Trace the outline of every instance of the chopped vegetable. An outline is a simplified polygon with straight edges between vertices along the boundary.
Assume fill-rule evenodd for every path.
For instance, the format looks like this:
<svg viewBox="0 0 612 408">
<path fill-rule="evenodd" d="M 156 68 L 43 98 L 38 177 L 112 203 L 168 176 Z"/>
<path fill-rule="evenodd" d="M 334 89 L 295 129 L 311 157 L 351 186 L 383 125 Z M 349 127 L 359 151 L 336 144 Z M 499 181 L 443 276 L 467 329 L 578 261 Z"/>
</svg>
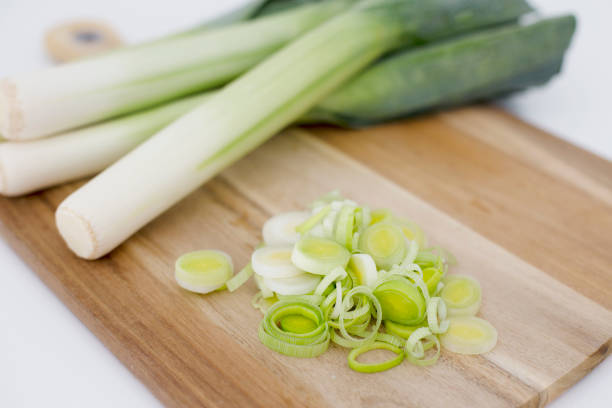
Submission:
<svg viewBox="0 0 612 408">
<path fill-rule="evenodd" d="M 309 212 L 302 211 L 298 212 L 296 211 L 277 215 L 271 218 L 264 224 L 262 233 L 264 241 L 267 245 L 282 245 L 295 244 L 299 238 L 299 234 L 295 228 L 305 222 L 310 216 Z"/>
<path fill-rule="evenodd" d="M 190 291 L 205 294 L 223 287 L 233 274 L 233 266 L 231 258 L 225 252 L 214 250 L 202 250 L 185 254 L 178 258 L 175 264 L 175 279 L 180 286 Z"/>
<path fill-rule="evenodd" d="M 303 273 L 296 276 L 285 278 L 269 278 L 264 277 L 263 280 L 264 284 L 271 290 L 282 295 L 303 295 L 313 293 L 317 286 L 321 280 L 320 276 L 307 273 Z"/>
<path fill-rule="evenodd" d="M 328 239 L 307 236 L 299 240 L 293 248 L 291 259 L 294 264 L 301 269 L 308 272 L 321 275 L 327 274 L 337 267 L 345 268 L 351 255 L 349 251 L 344 247 L 336 242 Z"/>
<path fill-rule="evenodd" d="M 301 275 L 305 272 L 294 265 L 291 260 L 291 256 L 293 248 L 292 246 L 283 246 L 279 247 L 265 246 L 254 251 L 251 258 L 251 264 L 254 271 L 259 275 L 265 278 L 288 278 Z"/>
<path fill-rule="evenodd" d="M 392 223 L 386 222 L 379 222 L 368 227 L 360 237 L 359 244 L 359 249 L 363 252 L 369 254 L 374 260 L 378 268 L 383 269 L 391 268 L 393 265 L 398 264 L 404 259 L 407 251 L 406 240 L 400 227 Z"/>
<path fill-rule="evenodd" d="M 481 305 L 481 288 L 479 282 L 473 278 L 465 275 L 450 275 L 444 279 L 444 286 L 441 291 L 440 295 L 447 305 L 449 316 L 472 316 L 477 313 Z"/>
<path fill-rule="evenodd" d="M 424 297 L 417 287 L 412 284 L 406 279 L 399 277 L 399 278 L 387 281 L 376 287 L 374 294 L 380 302 L 383 310 L 383 319 L 398 323 L 405 325 L 414 325 L 423 321 L 426 316 L 426 303 Z"/>
<path fill-rule="evenodd" d="M 452 352 L 462 354 L 482 354 L 488 352 L 494 348 L 497 342 L 497 331 L 487 320 L 472 316 L 450 317 L 450 325 L 448 331 L 440 337 L 442 346 Z"/>
<path fill-rule="evenodd" d="M 325 352 L 328 348 L 330 337 L 327 323 L 320 308 L 312 303 L 305 301 L 296 300 L 292 301 L 279 301 L 268 309 L 259 329 L 259 337 L 262 343 L 273 350 L 294 357 L 315 357 Z M 288 318 L 292 319 L 286 322 L 284 328 L 276 323 Z M 291 331 L 299 320 L 299 328 L 297 332 Z M 313 327 L 310 331 L 304 332 L 305 327 Z M 311 323 L 303 322 L 308 319 Z"/>
<path fill-rule="evenodd" d="M 366 373 L 372 373 L 384 371 L 399 365 L 404 360 L 404 353 L 402 349 L 385 342 L 374 342 L 374 343 L 355 348 L 348 354 L 348 361 L 349 367 L 356 371 Z M 380 363 L 362 363 L 356 360 L 360 355 L 373 350 L 389 350 L 397 355 L 393 358 Z"/>
<path fill-rule="evenodd" d="M 360 253 L 351 255 L 348 265 L 348 267 L 356 279 L 355 285 L 364 285 L 369 287 L 373 287 L 377 281 L 378 277 L 377 268 L 373 258 L 369 255 Z"/>
</svg>

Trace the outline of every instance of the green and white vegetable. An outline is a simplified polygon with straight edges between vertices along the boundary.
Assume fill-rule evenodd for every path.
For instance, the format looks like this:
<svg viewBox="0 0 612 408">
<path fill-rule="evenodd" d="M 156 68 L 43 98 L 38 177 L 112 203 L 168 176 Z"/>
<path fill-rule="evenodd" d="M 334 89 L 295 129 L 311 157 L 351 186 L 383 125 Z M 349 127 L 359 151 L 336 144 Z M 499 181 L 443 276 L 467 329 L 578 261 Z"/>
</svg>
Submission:
<svg viewBox="0 0 612 408">
<path fill-rule="evenodd" d="M 310 213 L 305 211 L 297 211 L 293 212 L 289 212 L 277 215 L 271 218 L 264 224 L 262 232 L 264 241 L 267 245 L 284 245 L 295 244 L 299 239 L 299 234 L 296 229 L 297 226 L 303 223 L 310 217 Z"/>
<path fill-rule="evenodd" d="M 351 255 L 349 251 L 344 247 L 336 242 L 329 239 L 307 236 L 298 241 L 293 248 L 291 259 L 293 263 L 303 270 L 314 274 L 325 275 L 338 267 L 342 268 L 346 267 Z"/>
<path fill-rule="evenodd" d="M 515 25 L 487 30 L 414 50 L 407 50 L 379 61 L 328 97 L 301 120 L 307 121 L 340 123 L 342 118 L 352 117 L 347 122 L 363 123 L 386 120 L 398 115 L 398 110 L 408 113 L 444 103 L 450 100 L 468 102 L 472 100 L 518 89 L 545 81 L 559 69 L 563 54 L 569 43 L 575 24 L 573 16 L 548 19 L 524 26 Z M 84 128 L 45 140 L 16 145 L 11 141 L 0 146 L 0 150 L 6 150 L 8 154 L 0 153 L 0 168 L 6 169 L 0 181 L 0 194 L 13 196 L 27 193 L 94 174 L 107 167 L 166 124 L 186 113 L 194 107 L 189 104 L 173 103 L 170 109 L 153 109 L 145 115 L 136 112 L 134 120 L 143 126 L 127 125 L 133 121 L 127 116 L 88 128 Z M 491 69 L 487 75 L 465 75 L 471 82 L 456 80 L 456 70 L 448 61 L 448 53 L 442 50 L 457 49 L 461 54 L 460 70 L 470 73 L 501 60 L 505 61 L 503 69 Z M 437 102 L 423 102 L 421 95 L 429 91 L 415 91 L 426 84 L 433 84 L 432 92 L 437 92 Z M 421 60 L 411 54 L 431 53 L 431 59 L 423 69 L 416 71 Z M 368 111 L 367 104 L 371 104 L 371 110 L 377 110 L 376 118 L 371 115 L 360 116 L 361 109 Z M 360 111 L 354 109 L 356 90 L 360 90 Z M 395 104 L 382 104 L 383 99 L 395 100 Z M 373 86 L 375 79 L 386 86 Z M 326 100 L 334 99 L 333 109 Z M 449 87 L 439 87 L 439 83 L 448 83 Z M 404 233 L 418 233 L 404 228 Z M 472 89 L 482 89 L 477 95 Z M 407 98 L 415 92 L 414 100 Z M 174 117 L 167 116 L 172 112 L 176 113 Z M 514 70 L 520 70 L 520 74 L 514 74 Z M 419 241 L 420 247 L 426 244 Z"/>
<path fill-rule="evenodd" d="M 348 8 L 352 1 L 333 0 L 310 4 L 259 18 L 255 20 L 177 36 L 134 47 L 125 48 L 108 54 L 36 72 L 12 76 L 0 81 L 0 134 L 10 140 L 29 140 L 49 135 L 155 105 L 164 101 L 223 85 L 252 67 L 302 34 Z"/>
<path fill-rule="evenodd" d="M 259 275 L 265 278 L 288 278 L 302 275 L 304 271 L 295 266 L 291 261 L 291 257 L 293 246 L 282 246 L 278 247 L 270 246 L 266 246 L 256 250 L 252 255 L 251 260 L 251 264 L 254 271 Z"/>
<path fill-rule="evenodd" d="M 481 288 L 479 282 L 473 278 L 465 275 L 450 275 L 444 279 L 444 285 L 440 294 L 447 306 L 449 316 L 472 316 L 477 313 L 481 305 Z"/>
<path fill-rule="evenodd" d="M 0 143 L 0 194 L 11 196 L 23 195 L 48 187 L 90 176 L 104 169 L 181 115 L 203 103 L 210 95 L 203 94 L 180 100 L 115 120 L 76 130 L 57 136 L 36 140 Z"/>
<path fill-rule="evenodd" d="M 450 325 L 448 331 L 440 337 L 440 341 L 443 347 L 454 353 L 465 354 L 483 354 L 492 350 L 497 343 L 498 334 L 496 329 L 486 320 L 472 316 L 450 317 Z"/>
<path fill-rule="evenodd" d="M 296 276 L 285 278 L 272 278 L 264 277 L 263 281 L 267 288 L 280 295 L 306 295 L 314 292 L 321 280 L 320 276 L 307 273 L 303 273 Z"/>
<path fill-rule="evenodd" d="M 178 258 L 175 264 L 175 279 L 180 286 L 190 291 L 203 294 L 208 293 L 223 287 L 233 274 L 233 265 L 230 256 L 221 251 L 211 250 L 202 250 L 188 253 Z"/>
<path fill-rule="evenodd" d="M 56 216 L 58 229 L 70 248 L 78 255 L 87 259 L 95 259 L 109 252 L 140 228 L 195 189 L 222 169 L 256 147 L 279 130 L 299 117 L 343 82 L 389 51 L 421 41 L 432 40 L 472 28 L 474 19 L 453 18 L 473 13 L 484 17 L 478 21 L 498 21 L 500 12 L 508 0 L 456 2 L 432 0 L 425 3 L 394 0 L 364 0 L 355 7 L 306 34 L 225 88 L 205 103 L 181 118 L 138 147 L 70 196 L 59 206 Z M 252 96 L 257 94 L 257 103 L 253 103 Z"/>
</svg>

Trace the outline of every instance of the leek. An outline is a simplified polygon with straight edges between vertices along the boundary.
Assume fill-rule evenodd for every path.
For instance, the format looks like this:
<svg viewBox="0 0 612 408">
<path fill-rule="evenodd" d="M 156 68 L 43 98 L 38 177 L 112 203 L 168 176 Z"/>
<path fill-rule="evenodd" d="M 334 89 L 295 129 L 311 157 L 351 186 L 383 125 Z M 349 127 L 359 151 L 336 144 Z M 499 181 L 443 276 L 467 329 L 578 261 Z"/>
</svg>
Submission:
<svg viewBox="0 0 612 408">
<path fill-rule="evenodd" d="M 352 1 L 335 0 L 306 5 L 246 22 L 203 31 L 115 51 L 104 55 L 36 72 L 12 76 L 0 81 L 0 134 L 10 140 L 24 140 L 37 138 L 130 112 L 191 93 L 222 85 L 246 71 L 295 38 L 349 7 Z"/>
<path fill-rule="evenodd" d="M 550 19 L 526 26 L 515 26 L 493 29 L 423 48 L 405 51 L 377 62 L 363 73 L 335 92 L 299 121 L 330 121 L 334 123 L 343 122 L 338 118 L 351 116 L 353 121 L 366 123 L 372 116 L 362 116 L 354 109 L 355 99 L 351 97 L 357 88 L 362 91 L 359 104 L 362 110 L 370 103 L 373 110 L 385 106 L 380 103 L 381 98 L 388 98 L 395 101 L 385 113 L 380 113 L 377 120 L 394 117 L 399 109 L 406 113 L 430 103 L 420 97 L 427 91 L 417 89 L 427 83 L 449 82 L 453 87 L 436 90 L 439 102 L 479 87 L 484 87 L 493 93 L 505 91 L 504 84 L 512 83 L 513 88 L 521 88 L 530 84 L 528 75 L 509 81 L 507 71 L 499 70 L 491 71 L 492 76 L 473 76 L 470 83 L 454 80 L 454 70 L 448 67 L 442 51 L 456 48 L 462 51 L 462 69 L 469 73 L 486 63 L 491 63 L 501 58 L 517 64 L 521 61 L 535 61 L 529 56 L 547 53 L 561 55 L 567 45 L 573 24 L 572 17 Z M 178 102 L 167 108 L 153 109 L 147 114 L 133 113 L 133 120 L 128 116 L 52 138 L 53 142 L 42 140 L 17 145 L 11 141 L 0 146 L 0 167 L 4 173 L 0 179 L 0 193 L 11 196 L 24 194 L 55 185 L 95 174 L 108 166 L 167 124 L 191 110 L 195 105 Z M 413 236 L 423 247 L 422 232 L 405 224 L 402 228 L 409 239 Z M 423 54 L 431 57 L 427 70 L 416 72 L 417 63 L 420 59 L 415 56 Z M 387 210 L 377 210 L 373 224 L 392 214 Z M 543 64 L 536 61 L 524 70 L 535 70 Z M 387 85 L 382 88 L 372 85 L 375 78 Z M 11 154 L 3 154 L 1 150 L 8 150 Z M 424 74 L 426 79 L 416 81 Z M 391 77 L 396 79 L 393 83 L 389 83 Z M 516 40 L 515 35 L 520 35 L 520 41 Z M 392 71 L 402 75 L 390 75 Z M 483 90 L 480 95 L 488 94 Z M 415 92 L 414 99 L 409 97 Z"/>
<path fill-rule="evenodd" d="M 462 354 L 482 354 L 488 352 L 494 348 L 497 343 L 498 334 L 496 329 L 486 320 L 472 316 L 450 317 L 450 325 L 447 332 L 440 337 L 440 341 L 443 347 L 452 352 Z"/>
<path fill-rule="evenodd" d="M 209 250 L 203 250 L 185 254 L 177 259 L 175 266 L 175 278 L 178 284 L 185 289 L 198 293 L 208 293 L 223 287 L 233 274 L 233 266 L 231 258 L 225 253 L 221 251 Z"/>
<path fill-rule="evenodd" d="M 200 106 L 155 135 L 67 198 L 57 210 L 56 219 L 60 233 L 72 250 L 82 258 L 95 259 L 106 254 L 151 220 L 198 187 L 228 165 L 256 147 L 276 132 L 302 115 L 339 85 L 385 53 L 401 47 L 450 35 L 473 27 L 474 19 L 460 18 L 471 13 L 482 16 L 478 23 L 499 21 L 499 14 L 510 0 L 475 0 L 467 2 L 430 1 L 426 3 L 395 0 L 365 0 L 349 11 L 316 28 L 238 79 Z M 256 102 L 251 97 L 256 94 L 258 98 Z"/>
</svg>

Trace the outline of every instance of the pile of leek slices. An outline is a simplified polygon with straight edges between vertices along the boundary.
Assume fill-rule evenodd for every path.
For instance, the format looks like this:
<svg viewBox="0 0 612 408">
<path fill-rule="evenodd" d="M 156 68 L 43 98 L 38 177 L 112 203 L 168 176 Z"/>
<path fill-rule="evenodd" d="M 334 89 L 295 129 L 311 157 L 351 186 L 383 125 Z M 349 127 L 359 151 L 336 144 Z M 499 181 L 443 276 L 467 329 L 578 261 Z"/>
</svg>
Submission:
<svg viewBox="0 0 612 408">
<path fill-rule="evenodd" d="M 311 204 L 311 210 L 283 213 L 270 218 L 263 227 L 263 242 L 252 254 L 250 264 L 234 276 L 231 258 L 222 252 L 211 250 L 193 252 L 182 256 L 176 263 L 175 279 L 184 288 L 201 294 L 222 288 L 234 291 L 253 275 L 259 290 L 251 303 L 265 314 L 259 328 L 259 337 L 262 343 L 274 351 L 294 357 L 315 357 L 325 352 L 331 342 L 350 349 L 348 364 L 352 369 L 362 372 L 380 372 L 398 365 L 405 359 L 414 365 L 427 366 L 437 362 L 442 347 L 449 351 L 462 354 L 481 354 L 490 351 L 497 343 L 497 332 L 489 322 L 475 316 L 481 306 L 481 288 L 477 280 L 465 275 L 447 274 L 448 265 L 455 262 L 451 254 L 439 248 L 427 247 L 425 235 L 419 226 L 409 220 L 397 217 L 388 210 L 370 210 L 333 192 Z M 359 361 L 359 355 L 378 349 L 390 351 L 393 357 L 385 361 L 372 363 Z"/>
</svg>

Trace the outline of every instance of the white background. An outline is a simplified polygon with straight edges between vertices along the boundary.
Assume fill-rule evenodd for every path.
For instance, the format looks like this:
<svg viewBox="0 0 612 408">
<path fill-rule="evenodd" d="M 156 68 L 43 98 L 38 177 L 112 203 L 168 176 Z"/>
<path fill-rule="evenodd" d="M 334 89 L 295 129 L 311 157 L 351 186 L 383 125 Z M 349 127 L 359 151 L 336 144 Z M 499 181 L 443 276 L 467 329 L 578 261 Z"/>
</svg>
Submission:
<svg viewBox="0 0 612 408">
<path fill-rule="evenodd" d="M 4 242 L 0 240 L 0 407 L 155 407 L 161 405 L 152 395 L 41 282 Z M 599 0 L 532 0 L 547 15 L 571 10 L 579 16 L 579 27 L 562 74 L 547 86 L 512 97 L 500 103 L 524 119 L 605 157 L 612 159 L 612 128 L 609 112 L 612 89 L 612 61 L 609 54 L 608 40 L 612 37 L 612 26 L 609 22 L 611 3 Z M 168 33 L 200 22 L 224 9 L 240 4 L 245 0 L 206 1 L 173 0 L 169 2 L 145 0 L 106 0 L 98 2 L 79 0 L 0 0 L 0 76 L 49 64 L 44 54 L 41 39 L 46 28 L 68 19 L 90 17 L 100 18 L 109 22 L 131 43 Z M 594 408 L 612 408 L 612 359 L 608 358 L 588 376 L 550 405 L 554 408 L 565 408 L 587 406 Z"/>
</svg>

